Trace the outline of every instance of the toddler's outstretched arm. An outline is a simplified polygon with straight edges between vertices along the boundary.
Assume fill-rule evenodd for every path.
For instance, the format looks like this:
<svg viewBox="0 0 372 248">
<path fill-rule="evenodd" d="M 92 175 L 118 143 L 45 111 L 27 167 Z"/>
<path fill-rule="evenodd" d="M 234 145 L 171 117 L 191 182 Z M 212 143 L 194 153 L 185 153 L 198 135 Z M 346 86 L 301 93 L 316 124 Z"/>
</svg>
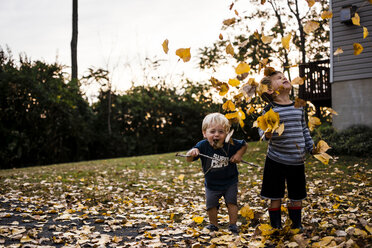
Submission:
<svg viewBox="0 0 372 248">
<path fill-rule="evenodd" d="M 187 156 L 186 159 L 187 162 L 192 162 L 195 156 L 196 157 L 198 156 L 200 152 L 199 153 L 199 149 L 195 148 L 193 148 L 187 152 L 186 155 Z"/>
</svg>

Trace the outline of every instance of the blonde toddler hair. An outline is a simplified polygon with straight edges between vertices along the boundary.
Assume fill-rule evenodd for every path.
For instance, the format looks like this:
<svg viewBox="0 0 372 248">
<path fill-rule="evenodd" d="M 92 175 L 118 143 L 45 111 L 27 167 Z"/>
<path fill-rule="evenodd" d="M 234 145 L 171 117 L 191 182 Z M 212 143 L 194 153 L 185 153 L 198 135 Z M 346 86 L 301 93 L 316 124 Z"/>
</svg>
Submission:
<svg viewBox="0 0 372 248">
<path fill-rule="evenodd" d="M 202 123 L 202 131 L 205 132 L 207 128 L 208 128 L 213 125 L 222 125 L 225 129 L 225 130 L 227 134 L 230 130 L 230 125 L 229 120 L 222 114 L 217 112 L 215 113 L 211 113 L 205 116 Z"/>
</svg>

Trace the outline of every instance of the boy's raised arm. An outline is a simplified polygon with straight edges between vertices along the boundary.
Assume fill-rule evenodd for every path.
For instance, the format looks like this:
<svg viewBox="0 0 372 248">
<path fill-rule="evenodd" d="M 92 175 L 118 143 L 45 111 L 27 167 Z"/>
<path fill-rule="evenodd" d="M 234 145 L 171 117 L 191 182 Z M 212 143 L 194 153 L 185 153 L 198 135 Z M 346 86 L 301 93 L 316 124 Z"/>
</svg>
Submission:
<svg viewBox="0 0 372 248">
<path fill-rule="evenodd" d="M 193 148 L 187 152 L 186 155 L 187 156 L 186 159 L 187 162 L 191 162 L 195 159 L 194 158 L 198 156 L 200 152 L 199 153 L 199 149 L 195 148 Z"/>
</svg>

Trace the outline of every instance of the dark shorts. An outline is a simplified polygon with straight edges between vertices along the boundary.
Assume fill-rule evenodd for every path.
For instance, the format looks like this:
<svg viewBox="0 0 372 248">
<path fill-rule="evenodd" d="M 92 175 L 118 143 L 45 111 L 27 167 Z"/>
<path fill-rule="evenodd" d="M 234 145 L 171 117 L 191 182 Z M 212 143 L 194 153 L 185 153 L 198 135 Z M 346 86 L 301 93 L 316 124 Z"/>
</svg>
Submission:
<svg viewBox="0 0 372 248">
<path fill-rule="evenodd" d="M 211 208 L 215 207 L 219 208 L 219 199 L 223 196 L 226 204 L 232 204 L 237 205 L 238 183 L 235 183 L 225 190 L 221 191 L 215 191 L 211 190 L 206 187 L 205 189 L 206 201 L 206 206 L 207 210 Z"/>
<path fill-rule="evenodd" d="M 261 197 L 276 200 L 282 199 L 284 197 L 285 189 L 285 184 L 287 184 L 288 198 L 295 201 L 303 200 L 307 196 L 306 191 L 306 186 L 305 171 L 304 164 L 300 165 L 288 165 L 282 164 L 272 160 L 268 157 L 266 157 L 263 180 L 262 184 Z"/>
</svg>

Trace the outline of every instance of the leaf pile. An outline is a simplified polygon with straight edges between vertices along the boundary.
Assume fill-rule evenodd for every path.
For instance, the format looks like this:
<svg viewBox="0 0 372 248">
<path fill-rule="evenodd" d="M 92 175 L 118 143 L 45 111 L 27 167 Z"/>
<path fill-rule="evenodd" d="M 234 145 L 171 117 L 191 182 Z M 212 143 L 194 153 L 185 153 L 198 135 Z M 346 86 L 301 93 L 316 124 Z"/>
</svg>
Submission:
<svg viewBox="0 0 372 248">
<path fill-rule="evenodd" d="M 311 158 L 307 164 L 308 197 L 304 202 L 304 214 L 303 219 L 305 230 L 302 234 L 288 228 L 288 220 L 279 235 L 271 235 L 273 231 L 268 224 L 267 202 L 259 197 L 266 148 L 264 143 L 250 143 L 248 152 L 243 159 L 262 165 L 258 169 L 240 164 L 239 200 L 240 208 L 238 224 L 240 231 L 239 235 L 232 235 L 227 229 L 229 219 L 223 203 L 219 213 L 220 231 L 210 233 L 205 227 L 208 223 L 205 207 L 203 179 L 199 161 L 190 164 L 175 158 L 174 154 L 169 154 L 46 166 L 2 171 L 0 179 L 0 246 L 21 247 L 77 247 L 230 247 L 366 247 L 371 241 L 371 160 L 347 157 L 335 159 L 326 166 Z M 285 205 L 283 205 L 284 222 L 287 218 Z"/>
</svg>

